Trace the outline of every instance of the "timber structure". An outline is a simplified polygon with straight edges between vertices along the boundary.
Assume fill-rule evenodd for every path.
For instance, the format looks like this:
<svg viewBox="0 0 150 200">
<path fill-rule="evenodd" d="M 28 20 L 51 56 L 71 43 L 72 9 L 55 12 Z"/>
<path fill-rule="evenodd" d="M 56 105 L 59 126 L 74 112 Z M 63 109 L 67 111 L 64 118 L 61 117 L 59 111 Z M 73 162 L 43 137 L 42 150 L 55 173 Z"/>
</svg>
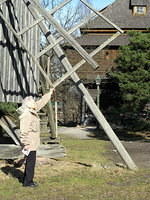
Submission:
<svg viewBox="0 0 150 200">
<path fill-rule="evenodd" d="M 48 83 L 50 87 L 56 87 L 59 85 L 70 76 L 74 82 L 74 83 L 79 89 L 81 93 L 87 104 L 97 119 L 97 120 L 117 150 L 128 167 L 133 170 L 137 169 L 135 164 L 122 144 L 119 140 L 101 112 L 95 103 L 93 99 L 84 85 L 81 81 L 76 72 L 77 69 L 87 62 L 93 69 L 94 71 L 98 66 L 97 62 L 93 58 L 94 54 L 95 55 L 116 38 L 123 33 L 123 30 L 120 28 L 108 18 L 103 15 L 96 10 L 84 0 L 80 0 L 83 4 L 89 8 L 93 13 L 88 19 L 88 20 L 97 15 L 98 17 L 103 19 L 106 23 L 111 24 L 112 27 L 118 31 L 107 40 L 102 44 L 96 48 L 89 54 L 70 34 L 75 31 L 87 21 L 87 18 L 83 20 L 80 24 L 77 25 L 68 32 L 60 26 L 60 25 L 53 16 L 53 13 L 70 2 L 70 0 L 66 0 L 62 3 L 53 9 L 49 11 L 44 10 L 38 2 L 37 0 L 20 0 L 28 10 L 28 11 L 32 16 L 34 20 L 33 23 L 28 25 L 21 30 L 18 31 L 14 26 L 14 23 L 11 23 L 4 14 L 5 12 L 1 9 L 0 16 L 3 23 L 12 34 L 15 39 L 19 45 L 22 50 L 28 55 L 28 59 L 32 61 Z M 49 79 L 49 77 L 43 69 L 39 62 L 38 58 L 44 54 L 51 49 L 54 50 L 60 61 L 66 70 L 66 73 L 60 78 L 53 82 Z M 49 43 L 49 45 L 39 53 L 32 52 L 28 45 L 26 45 L 30 42 L 25 43 L 23 35 L 27 33 L 30 29 L 34 29 L 36 25 L 38 26 Z M 75 66 L 72 66 L 59 44 L 60 41 L 65 40 L 79 53 L 82 58 Z M 56 39 L 47 28 L 47 24 L 51 24 L 57 31 L 61 36 L 60 38 Z M 16 10 L 14 6 L 17 0 L 0 0 L 0 3 L 3 7 L 3 4 L 8 4 L 12 6 L 12 11 Z M 7 12 L 11 10 L 9 9 Z M 18 146 L 18 144 L 15 145 Z"/>
</svg>

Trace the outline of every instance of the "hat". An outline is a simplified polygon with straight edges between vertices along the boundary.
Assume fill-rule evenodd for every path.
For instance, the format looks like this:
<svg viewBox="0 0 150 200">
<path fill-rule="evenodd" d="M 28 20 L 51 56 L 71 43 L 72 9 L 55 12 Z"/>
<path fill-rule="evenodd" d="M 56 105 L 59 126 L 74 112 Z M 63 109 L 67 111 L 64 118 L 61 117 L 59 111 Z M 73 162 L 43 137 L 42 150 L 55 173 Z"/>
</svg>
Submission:
<svg viewBox="0 0 150 200">
<path fill-rule="evenodd" d="M 22 114 L 26 111 L 30 111 L 31 112 L 36 113 L 36 103 L 33 98 L 32 96 L 27 96 L 27 97 L 23 99 L 22 104 L 22 106 L 21 106 L 15 111 L 19 112 L 17 113 L 21 115 Z"/>
<path fill-rule="evenodd" d="M 36 104 L 32 96 L 27 96 L 27 97 L 23 99 L 22 105 L 23 107 L 27 107 L 31 109 L 36 109 Z"/>
</svg>

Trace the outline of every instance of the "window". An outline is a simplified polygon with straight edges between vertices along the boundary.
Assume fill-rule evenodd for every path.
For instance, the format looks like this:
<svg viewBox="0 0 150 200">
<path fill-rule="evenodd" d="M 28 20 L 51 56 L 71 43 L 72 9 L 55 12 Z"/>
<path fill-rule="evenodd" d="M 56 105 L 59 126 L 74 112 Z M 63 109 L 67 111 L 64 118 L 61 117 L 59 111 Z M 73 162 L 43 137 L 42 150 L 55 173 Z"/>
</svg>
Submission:
<svg viewBox="0 0 150 200">
<path fill-rule="evenodd" d="M 146 6 L 134 6 L 133 9 L 133 15 L 145 15 L 146 13 Z"/>
</svg>

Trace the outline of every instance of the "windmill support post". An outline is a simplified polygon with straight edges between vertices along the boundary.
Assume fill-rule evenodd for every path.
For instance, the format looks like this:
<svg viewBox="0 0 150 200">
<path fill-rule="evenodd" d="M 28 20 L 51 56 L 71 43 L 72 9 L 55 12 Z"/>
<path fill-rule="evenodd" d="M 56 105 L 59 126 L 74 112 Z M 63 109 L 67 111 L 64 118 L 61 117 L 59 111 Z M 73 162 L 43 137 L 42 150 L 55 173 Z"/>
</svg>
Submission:
<svg viewBox="0 0 150 200">
<path fill-rule="evenodd" d="M 39 63 L 36 56 L 31 53 L 26 46 L 19 35 L 13 28 L 6 20 L 2 13 L 0 13 L 0 16 L 4 21 L 26 51 L 40 70 L 44 77 L 51 87 L 57 86 L 69 76 L 71 76 L 72 79 L 81 92 L 81 93 L 87 104 L 93 113 L 100 125 L 104 130 L 107 135 L 117 150 L 129 169 L 136 170 L 137 167 L 122 144 L 117 137 L 109 124 L 95 103 L 93 99 L 75 71 L 87 61 L 94 69 L 98 67 L 98 65 L 92 58 L 92 56 L 102 49 L 108 44 L 115 38 L 119 36 L 123 31 L 109 20 L 101 14 L 96 11 L 83 0 L 81 0 L 84 4 L 97 14 L 98 16 L 103 18 L 106 22 L 114 26 L 118 30 L 116 34 L 109 40 L 108 40 L 98 48 L 90 54 L 87 53 L 76 41 L 70 34 L 63 29 L 53 17 L 50 12 L 45 11 L 36 0 L 23 0 L 32 15 L 36 21 L 33 24 L 22 31 L 23 33 L 31 28 L 33 28 L 36 23 L 40 28 L 44 34 L 47 40 L 50 44 L 54 45 L 53 48 L 59 59 L 65 68 L 67 72 L 62 79 L 58 80 L 53 84 Z M 55 38 L 47 28 L 44 22 L 41 18 L 41 16 L 56 28 L 57 31 L 76 49 L 83 58 L 83 60 L 73 67 L 65 55 L 59 44 L 56 43 L 58 42 Z M 6 1 L 1 0 L 0 3 L 4 3 Z M 63 3 L 65 4 L 69 2 L 68 0 Z"/>
</svg>

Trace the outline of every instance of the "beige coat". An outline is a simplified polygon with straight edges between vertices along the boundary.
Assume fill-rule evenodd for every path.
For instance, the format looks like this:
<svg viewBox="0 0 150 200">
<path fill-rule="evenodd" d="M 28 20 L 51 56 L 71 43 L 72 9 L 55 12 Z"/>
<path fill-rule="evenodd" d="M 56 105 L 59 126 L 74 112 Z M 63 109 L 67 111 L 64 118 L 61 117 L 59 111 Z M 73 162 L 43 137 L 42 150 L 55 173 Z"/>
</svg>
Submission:
<svg viewBox="0 0 150 200">
<path fill-rule="evenodd" d="M 36 106 L 36 110 L 32 112 L 33 111 L 27 110 L 21 114 L 19 118 L 20 118 L 20 127 L 21 137 L 20 137 L 23 147 L 31 151 L 36 151 L 38 147 L 40 144 L 40 119 L 37 113 L 40 109 L 44 107 L 50 99 L 51 97 L 52 91 L 50 91 L 50 92 L 46 94 L 39 100 L 35 102 Z"/>
</svg>

